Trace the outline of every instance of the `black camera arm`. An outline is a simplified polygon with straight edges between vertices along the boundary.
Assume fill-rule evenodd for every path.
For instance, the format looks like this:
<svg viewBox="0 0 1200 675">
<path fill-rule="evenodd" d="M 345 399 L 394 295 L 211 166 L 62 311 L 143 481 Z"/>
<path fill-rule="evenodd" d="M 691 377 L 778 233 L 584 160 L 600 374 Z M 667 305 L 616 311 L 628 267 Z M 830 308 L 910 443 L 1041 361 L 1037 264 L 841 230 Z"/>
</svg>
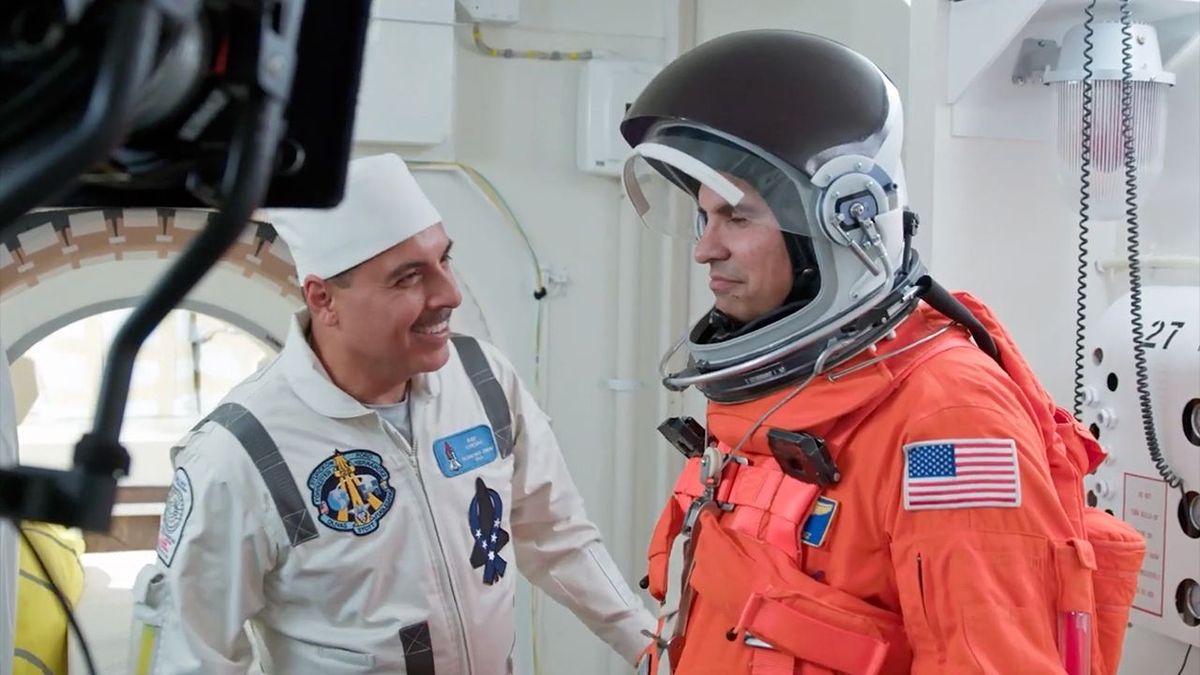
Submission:
<svg viewBox="0 0 1200 675">
<path fill-rule="evenodd" d="M 263 0 L 251 8 L 239 7 L 258 23 L 257 56 L 254 72 L 247 74 L 245 98 L 218 186 L 201 185 L 197 175 L 192 188 L 220 207 L 120 329 L 108 354 L 92 431 L 81 438 L 75 449 L 73 468 L 63 471 L 21 466 L 0 470 L 0 517 L 51 522 L 96 531 L 109 530 L 118 479 L 129 472 L 130 457 L 119 441 L 134 361 L 145 339 L 237 240 L 255 210 L 262 203 L 273 172 L 277 147 L 284 130 L 284 114 L 291 90 L 305 0 Z M 54 156 L 40 160 L 18 176 L 30 193 L 8 190 L 9 175 L 0 196 L 0 223 L 7 224 L 112 150 L 122 139 L 137 91 L 137 76 L 152 56 L 161 15 L 152 0 L 118 0 L 115 7 L 114 36 L 130 36 L 130 40 L 109 39 L 88 112 L 93 130 L 64 140 Z M 2 159 L 0 172 L 25 161 L 34 158 L 15 153 Z"/>
</svg>

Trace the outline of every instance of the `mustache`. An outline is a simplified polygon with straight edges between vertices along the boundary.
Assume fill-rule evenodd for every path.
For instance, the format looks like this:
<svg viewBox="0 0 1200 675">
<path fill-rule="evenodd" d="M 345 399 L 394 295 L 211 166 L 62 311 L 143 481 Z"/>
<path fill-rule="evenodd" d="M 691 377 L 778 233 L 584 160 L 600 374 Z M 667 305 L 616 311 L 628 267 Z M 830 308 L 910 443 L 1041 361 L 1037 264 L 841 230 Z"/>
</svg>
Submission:
<svg viewBox="0 0 1200 675">
<path fill-rule="evenodd" d="M 413 325 L 414 328 L 424 328 L 448 321 L 451 317 L 452 309 L 448 308 L 443 308 L 429 313 L 420 317 Z"/>
<path fill-rule="evenodd" d="M 739 281 L 743 278 L 735 270 L 729 267 L 719 267 L 710 264 L 709 271 L 710 277 L 717 277 L 734 281 Z"/>
</svg>

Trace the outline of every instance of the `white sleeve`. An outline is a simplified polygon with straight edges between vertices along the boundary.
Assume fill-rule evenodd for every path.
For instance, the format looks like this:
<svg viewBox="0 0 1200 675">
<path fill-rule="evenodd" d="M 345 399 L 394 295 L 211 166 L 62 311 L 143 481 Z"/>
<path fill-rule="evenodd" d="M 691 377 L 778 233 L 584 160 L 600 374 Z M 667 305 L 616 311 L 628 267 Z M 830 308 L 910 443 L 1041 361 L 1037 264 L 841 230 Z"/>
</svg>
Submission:
<svg viewBox="0 0 1200 675">
<path fill-rule="evenodd" d="M 512 486 L 514 507 L 510 520 L 518 567 L 529 580 L 571 611 L 593 632 L 633 665 L 650 640 L 641 632 L 654 630 L 656 621 L 634 594 L 604 546 L 598 529 L 587 517 L 582 499 L 570 475 L 547 417 L 520 383 L 516 381 L 513 411 L 515 473 Z"/>
<path fill-rule="evenodd" d="M 135 589 L 135 621 L 158 635 L 152 640 L 134 630 L 134 649 L 147 651 L 155 665 L 148 671 L 158 675 L 182 673 L 245 674 L 253 663 L 253 653 L 243 625 L 264 607 L 263 578 L 275 563 L 277 552 L 263 522 L 276 512 L 252 463 L 236 440 L 222 429 L 195 434 L 175 458 L 176 470 L 159 531 L 156 565 L 144 571 Z"/>
</svg>

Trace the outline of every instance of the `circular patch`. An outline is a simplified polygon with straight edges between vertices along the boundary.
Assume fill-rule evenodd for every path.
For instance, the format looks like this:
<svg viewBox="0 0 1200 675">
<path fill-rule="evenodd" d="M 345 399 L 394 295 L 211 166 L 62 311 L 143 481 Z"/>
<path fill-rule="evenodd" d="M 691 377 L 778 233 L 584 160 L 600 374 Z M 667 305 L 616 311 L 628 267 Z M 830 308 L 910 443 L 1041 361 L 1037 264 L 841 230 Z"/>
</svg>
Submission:
<svg viewBox="0 0 1200 675">
<path fill-rule="evenodd" d="M 165 565 L 170 566 L 179 542 L 180 536 L 192 509 L 193 499 L 193 492 L 189 476 L 183 468 L 177 468 L 165 504 L 155 551 Z"/>
<path fill-rule="evenodd" d="M 168 531 L 174 531 L 181 525 L 186 514 L 187 505 L 182 492 L 177 490 L 170 490 L 167 501 L 165 505 L 163 517 L 163 528 Z"/>
<path fill-rule="evenodd" d="M 378 454 L 367 450 L 352 450 L 344 452 L 337 451 L 313 470 L 308 480 L 312 503 L 318 508 L 320 522 L 330 528 L 339 531 L 349 531 L 361 536 L 375 531 L 384 515 L 390 510 L 395 500 L 395 490 L 390 484 L 390 476 Z"/>
</svg>

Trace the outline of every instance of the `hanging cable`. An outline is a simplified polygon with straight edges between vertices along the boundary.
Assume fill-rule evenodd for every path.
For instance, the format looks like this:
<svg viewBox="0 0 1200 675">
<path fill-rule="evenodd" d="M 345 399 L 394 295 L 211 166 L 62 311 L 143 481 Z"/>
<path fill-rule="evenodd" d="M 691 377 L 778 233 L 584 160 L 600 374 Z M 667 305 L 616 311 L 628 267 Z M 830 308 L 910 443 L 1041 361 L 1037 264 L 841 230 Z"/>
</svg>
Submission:
<svg viewBox="0 0 1200 675">
<path fill-rule="evenodd" d="M 472 25 L 472 33 L 473 41 L 478 51 L 490 57 L 532 59 L 558 61 L 566 60 L 573 61 L 589 60 L 595 58 L 594 50 L 567 51 L 517 50 L 509 48 L 500 49 L 491 47 L 484 42 L 479 22 Z"/>
<path fill-rule="evenodd" d="M 533 298 L 538 301 L 535 313 L 534 348 L 534 390 L 538 397 L 539 403 L 545 405 L 543 367 L 543 338 L 545 318 L 542 300 L 548 295 L 544 273 L 538 256 L 525 229 L 507 202 L 491 182 L 481 173 L 469 165 L 457 162 L 423 161 L 413 161 L 408 164 L 415 169 L 423 169 L 461 172 L 472 182 L 482 195 L 516 232 L 523 242 L 532 262 L 534 279 Z"/>
<path fill-rule="evenodd" d="M 1083 100 L 1080 192 L 1078 256 L 1076 296 L 1075 352 L 1074 371 L 1074 416 L 1082 422 L 1084 394 L 1083 382 L 1084 368 L 1087 280 L 1088 276 L 1088 251 L 1091 147 L 1092 118 L 1094 105 L 1093 90 L 1092 52 L 1094 47 L 1093 38 L 1094 9 L 1097 0 L 1091 0 L 1085 11 L 1087 17 L 1085 24 L 1082 93 Z"/>
<path fill-rule="evenodd" d="M 408 163 L 415 169 L 454 170 L 462 171 L 479 189 L 483 195 L 513 228 L 523 242 L 533 262 L 535 279 L 534 298 L 540 300 L 545 297 L 548 292 L 545 286 L 544 275 L 538 256 L 525 230 L 510 206 L 491 182 L 485 176 L 469 165 L 457 162 L 423 161 L 415 161 Z"/>
<path fill-rule="evenodd" d="M 1170 487 L 1177 488 L 1187 496 L 1182 479 L 1170 467 L 1160 448 L 1156 429 L 1148 378 L 1141 296 L 1140 244 L 1138 216 L 1135 148 L 1133 134 L 1132 29 L 1130 0 L 1120 0 L 1120 19 L 1122 31 L 1121 128 L 1124 155 L 1127 229 L 1127 247 L 1129 267 L 1130 299 L 1137 395 L 1139 400 L 1142 423 L 1150 456 L 1158 473 Z"/>
</svg>

